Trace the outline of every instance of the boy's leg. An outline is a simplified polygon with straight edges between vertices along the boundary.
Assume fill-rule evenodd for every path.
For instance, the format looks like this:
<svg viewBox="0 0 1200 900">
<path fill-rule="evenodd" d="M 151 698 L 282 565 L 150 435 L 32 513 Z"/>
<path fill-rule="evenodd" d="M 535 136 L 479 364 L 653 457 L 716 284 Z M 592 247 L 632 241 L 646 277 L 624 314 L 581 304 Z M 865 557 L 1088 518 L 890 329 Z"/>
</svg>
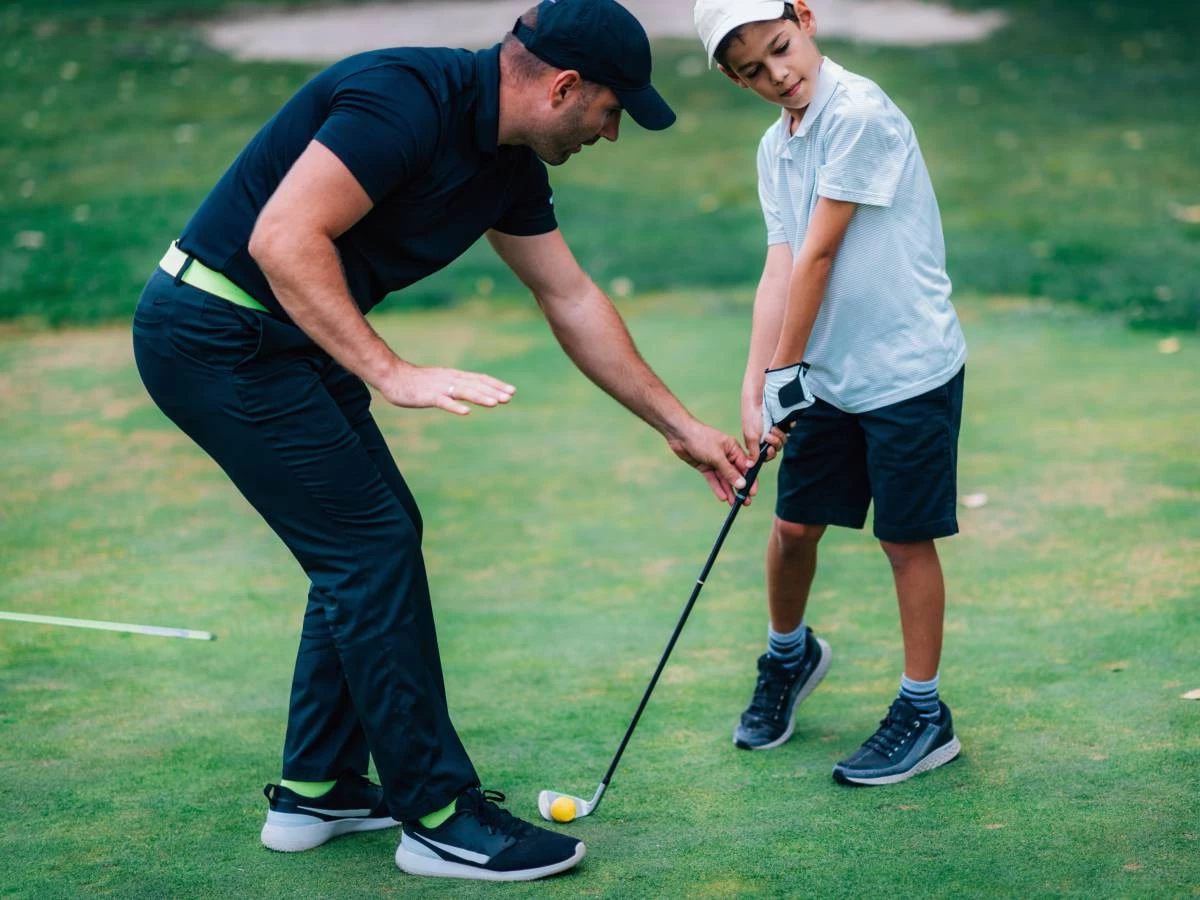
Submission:
<svg viewBox="0 0 1200 900">
<path fill-rule="evenodd" d="M 829 523 L 862 528 L 870 498 L 865 473 L 865 452 L 862 438 L 852 418 L 819 399 L 791 429 L 780 464 L 777 507 L 766 555 L 768 609 L 770 617 L 767 652 L 760 657 L 754 694 L 734 732 L 734 744 L 743 749 L 770 749 L 783 743 L 793 734 L 796 709 L 825 676 L 832 656 L 828 643 L 816 637 L 803 621 L 816 568 L 818 544 Z"/>
<path fill-rule="evenodd" d="M 904 646 L 904 673 L 912 680 L 927 681 L 937 677 L 942 647 L 945 594 L 943 575 L 934 540 L 909 543 L 880 541 L 891 566 L 897 595 Z"/>
<path fill-rule="evenodd" d="M 817 565 L 817 548 L 827 526 L 798 524 L 777 518 L 773 522 L 766 557 L 766 575 L 768 607 L 771 630 L 782 634 L 795 632 L 803 622 L 809 596 Z"/>
<path fill-rule="evenodd" d="M 957 439 L 961 418 L 963 371 L 947 383 L 922 395 L 862 415 L 875 501 L 875 532 L 891 564 L 899 604 L 905 659 L 900 692 L 874 735 L 833 769 L 835 779 L 846 784 L 885 784 L 901 781 L 951 760 L 960 752 L 949 708 L 938 699 L 937 688 L 942 642 L 945 599 L 944 581 L 934 539 L 956 533 L 956 481 Z"/>
</svg>

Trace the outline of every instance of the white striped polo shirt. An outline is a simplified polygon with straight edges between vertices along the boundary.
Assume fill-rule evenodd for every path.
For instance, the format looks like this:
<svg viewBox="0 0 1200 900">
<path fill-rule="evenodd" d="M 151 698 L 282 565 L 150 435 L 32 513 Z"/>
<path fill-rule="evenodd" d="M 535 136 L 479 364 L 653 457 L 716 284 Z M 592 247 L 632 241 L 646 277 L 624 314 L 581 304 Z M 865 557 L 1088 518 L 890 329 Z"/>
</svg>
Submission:
<svg viewBox="0 0 1200 900">
<path fill-rule="evenodd" d="M 919 395 L 947 382 L 966 361 L 965 341 L 951 299 L 940 215 L 931 182 L 910 121 L 875 83 L 824 58 L 814 96 L 794 134 L 787 133 L 790 115 L 786 109 L 764 135 L 758 153 L 759 191 L 770 244 L 788 243 L 795 259 L 801 247 L 819 196 L 858 203 L 838 252 L 804 358 L 812 365 L 808 381 L 815 395 L 848 413 L 864 412 Z"/>
</svg>

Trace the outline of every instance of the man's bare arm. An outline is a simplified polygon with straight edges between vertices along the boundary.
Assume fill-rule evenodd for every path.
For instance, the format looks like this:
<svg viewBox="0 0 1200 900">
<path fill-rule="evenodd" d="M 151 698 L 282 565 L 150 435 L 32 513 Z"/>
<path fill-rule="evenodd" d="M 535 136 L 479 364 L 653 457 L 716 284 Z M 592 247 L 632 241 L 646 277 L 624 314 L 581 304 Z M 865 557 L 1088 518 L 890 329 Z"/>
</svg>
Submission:
<svg viewBox="0 0 1200 900">
<path fill-rule="evenodd" d="M 470 410 L 462 401 L 492 407 L 511 398 L 512 387 L 488 376 L 456 370 L 419 367 L 402 360 L 370 326 L 350 294 L 334 241 L 370 211 L 372 203 L 367 193 L 334 153 L 314 141 L 305 149 L 262 210 L 250 238 L 249 251 L 266 276 L 276 297 L 294 323 L 342 365 L 378 390 L 389 402 L 402 407 L 436 407 L 464 415 Z"/>
<path fill-rule="evenodd" d="M 696 420 L 643 360 L 614 305 L 579 266 L 559 232 L 524 238 L 492 232 L 488 236 L 495 250 L 532 292 L 562 348 L 587 377 L 662 434 L 675 453 L 707 475 L 716 472 L 720 478 L 708 478 L 719 498 L 733 500 L 730 484 L 740 489 L 747 464 L 735 441 Z"/>
</svg>

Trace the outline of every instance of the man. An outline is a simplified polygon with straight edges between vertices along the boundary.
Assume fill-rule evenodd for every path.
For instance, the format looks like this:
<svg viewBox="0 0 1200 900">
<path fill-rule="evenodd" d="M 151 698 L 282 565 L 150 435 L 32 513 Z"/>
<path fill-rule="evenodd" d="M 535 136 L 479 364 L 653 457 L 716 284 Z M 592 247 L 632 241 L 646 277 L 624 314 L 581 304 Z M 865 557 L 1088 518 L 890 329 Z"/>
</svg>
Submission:
<svg viewBox="0 0 1200 900">
<path fill-rule="evenodd" d="M 497 805 L 504 795 L 480 791 L 479 780 L 449 718 L 422 554 L 420 513 L 368 409 L 368 384 L 394 406 L 439 408 L 458 415 L 510 402 L 514 387 L 482 373 L 415 365 L 396 354 L 363 317 L 381 298 L 445 266 L 486 233 L 493 247 L 536 297 L 558 340 L 583 373 L 661 433 L 675 453 L 702 472 L 719 498 L 732 502 L 748 464 L 736 441 L 694 420 L 641 359 L 613 305 L 580 269 L 556 227 L 546 170 L 602 139 L 617 139 L 623 110 L 648 129 L 668 128 L 675 116 L 650 84 L 650 48 L 641 24 L 614 0 L 547 0 L 523 16 L 502 44 L 479 53 L 442 49 L 393 49 L 362 54 L 335 64 L 301 89 L 247 146 L 199 209 L 147 284 L 134 318 L 134 345 L 139 371 L 155 403 L 217 461 L 296 557 L 312 581 L 292 689 L 281 784 L 266 786 L 270 807 L 261 840 L 275 850 L 308 850 L 341 833 L 403 825 L 396 863 L 409 873 L 494 880 L 527 880 L 565 870 L 583 858 L 582 842 L 517 820 Z M 382 785 L 365 780 L 370 753 Z"/>
</svg>

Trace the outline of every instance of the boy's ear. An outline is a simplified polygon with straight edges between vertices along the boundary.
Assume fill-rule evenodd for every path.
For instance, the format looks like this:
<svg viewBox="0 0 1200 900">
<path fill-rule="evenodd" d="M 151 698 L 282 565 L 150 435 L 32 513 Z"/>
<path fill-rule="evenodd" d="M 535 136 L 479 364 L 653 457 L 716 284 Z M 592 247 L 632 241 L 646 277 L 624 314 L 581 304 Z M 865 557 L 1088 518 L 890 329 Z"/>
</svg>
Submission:
<svg viewBox="0 0 1200 900">
<path fill-rule="evenodd" d="M 724 65 L 718 64 L 717 65 L 718 70 L 740 87 L 745 88 L 748 86 L 747 85 L 740 76 L 726 68 Z"/>
</svg>

